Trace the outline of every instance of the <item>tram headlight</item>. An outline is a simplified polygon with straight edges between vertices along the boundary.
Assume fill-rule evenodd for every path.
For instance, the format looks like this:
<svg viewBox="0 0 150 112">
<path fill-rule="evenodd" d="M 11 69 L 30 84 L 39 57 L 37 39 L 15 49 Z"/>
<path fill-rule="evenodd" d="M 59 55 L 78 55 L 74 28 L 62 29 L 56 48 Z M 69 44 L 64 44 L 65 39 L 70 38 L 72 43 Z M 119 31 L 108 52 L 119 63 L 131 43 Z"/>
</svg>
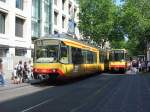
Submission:
<svg viewBox="0 0 150 112">
<path fill-rule="evenodd" d="M 35 67 L 33 70 L 33 72 L 37 72 L 38 71 Z"/>
<path fill-rule="evenodd" d="M 124 62 L 126 60 L 122 59 L 121 62 Z"/>
<path fill-rule="evenodd" d="M 52 72 L 56 72 L 57 70 L 56 69 L 52 69 Z"/>
</svg>

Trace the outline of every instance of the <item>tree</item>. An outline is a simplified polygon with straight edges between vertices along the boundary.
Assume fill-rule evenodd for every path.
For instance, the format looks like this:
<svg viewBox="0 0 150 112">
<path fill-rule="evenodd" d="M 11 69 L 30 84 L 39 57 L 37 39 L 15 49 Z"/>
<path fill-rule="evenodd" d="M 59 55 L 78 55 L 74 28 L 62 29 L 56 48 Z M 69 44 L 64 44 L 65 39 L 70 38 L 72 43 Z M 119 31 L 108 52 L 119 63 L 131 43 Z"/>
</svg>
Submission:
<svg viewBox="0 0 150 112">
<path fill-rule="evenodd" d="M 115 5 L 113 1 L 114 0 L 80 0 L 80 10 L 79 17 L 80 19 L 79 24 L 79 28 L 84 37 L 89 37 L 97 42 L 102 42 L 102 40 L 107 40 L 107 39 L 111 42 L 112 48 L 127 48 L 132 55 L 143 54 L 146 49 L 146 46 L 149 41 L 150 43 L 150 0 L 123 0 L 124 4 L 120 6 Z M 125 36 L 126 34 L 128 38 L 128 42 L 126 42 L 124 38 Z"/>
<path fill-rule="evenodd" d="M 101 42 L 102 39 L 109 39 L 113 37 L 115 37 L 111 35 L 111 34 L 113 30 L 114 20 L 114 16 L 116 12 L 116 7 L 113 2 L 114 1 L 108 0 L 80 0 L 80 10 L 79 17 L 80 19 L 79 24 L 79 28 L 84 37 L 89 37 L 90 35 L 90 38 L 98 42 Z"/>
<path fill-rule="evenodd" d="M 131 47 L 130 49 L 133 53 L 138 54 L 143 54 L 146 49 L 146 46 L 147 44 L 150 40 L 150 8 L 150 1 L 148 0 L 125 0 L 125 4 L 123 5 L 122 12 L 121 25 L 123 28 L 124 34 L 128 34 L 129 40 L 128 44 L 127 45 Z M 137 52 L 133 52 L 135 51 L 139 51 Z M 132 45 L 134 46 L 131 46 Z M 134 50 L 133 49 L 134 47 Z"/>
</svg>

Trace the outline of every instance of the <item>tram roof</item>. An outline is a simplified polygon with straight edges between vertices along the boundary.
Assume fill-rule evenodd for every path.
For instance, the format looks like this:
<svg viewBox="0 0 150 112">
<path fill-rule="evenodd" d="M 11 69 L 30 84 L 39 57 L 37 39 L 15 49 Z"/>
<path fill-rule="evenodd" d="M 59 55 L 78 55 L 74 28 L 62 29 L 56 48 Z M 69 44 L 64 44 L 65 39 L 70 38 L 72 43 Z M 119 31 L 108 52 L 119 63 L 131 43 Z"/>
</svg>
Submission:
<svg viewBox="0 0 150 112">
<path fill-rule="evenodd" d="M 62 36 L 59 36 L 52 35 L 48 36 L 42 37 L 34 41 L 45 40 L 53 40 L 66 41 L 70 41 L 79 43 L 86 46 L 94 48 L 98 50 L 104 50 L 102 49 L 101 49 L 91 44 L 84 42 L 85 41 L 75 39 L 70 36 L 66 35 Z"/>
</svg>

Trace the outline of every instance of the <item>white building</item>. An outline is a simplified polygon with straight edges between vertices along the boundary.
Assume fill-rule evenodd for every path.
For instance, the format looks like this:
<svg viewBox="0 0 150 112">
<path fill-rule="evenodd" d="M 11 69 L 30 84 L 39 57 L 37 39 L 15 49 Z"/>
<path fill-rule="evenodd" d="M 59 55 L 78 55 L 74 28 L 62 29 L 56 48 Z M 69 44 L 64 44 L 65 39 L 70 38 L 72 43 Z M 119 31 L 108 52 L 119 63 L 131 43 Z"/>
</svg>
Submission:
<svg viewBox="0 0 150 112">
<path fill-rule="evenodd" d="M 6 75 L 6 77 L 10 77 L 10 74 L 13 69 L 14 64 L 16 64 L 19 60 L 23 60 L 29 58 L 31 58 L 31 17 L 31 7 L 32 1 L 30 0 L 0 0 L 0 57 L 4 58 L 3 59 L 4 66 L 4 70 Z"/>
<path fill-rule="evenodd" d="M 53 34 L 55 34 L 60 33 L 58 34 L 66 33 L 70 33 L 75 34 L 78 38 L 79 36 L 78 23 L 79 19 L 77 15 L 78 15 L 79 9 L 79 5 L 78 0 L 32 0 L 32 37 L 39 38 L 37 37 L 42 37 L 46 35 Z"/>
<path fill-rule="evenodd" d="M 68 33 L 77 34 L 75 35 L 79 36 L 79 31 L 77 26 L 79 21 L 78 15 L 79 9 L 79 5 L 77 0 L 54 0 L 52 4 L 52 33 L 56 34 L 58 33 L 62 34 L 60 33 Z"/>
</svg>

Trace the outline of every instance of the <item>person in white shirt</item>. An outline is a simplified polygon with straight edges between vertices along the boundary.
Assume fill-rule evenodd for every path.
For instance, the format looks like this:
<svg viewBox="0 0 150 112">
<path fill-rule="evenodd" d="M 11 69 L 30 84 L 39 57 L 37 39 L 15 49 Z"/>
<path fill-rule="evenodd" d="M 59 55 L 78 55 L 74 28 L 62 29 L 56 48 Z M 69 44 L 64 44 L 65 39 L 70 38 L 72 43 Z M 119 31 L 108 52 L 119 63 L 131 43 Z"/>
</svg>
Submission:
<svg viewBox="0 0 150 112">
<path fill-rule="evenodd" d="M 33 79 L 33 72 L 32 74 L 33 65 L 30 59 L 27 66 L 29 67 L 27 67 L 28 69 L 28 77 L 30 80 Z"/>
</svg>

